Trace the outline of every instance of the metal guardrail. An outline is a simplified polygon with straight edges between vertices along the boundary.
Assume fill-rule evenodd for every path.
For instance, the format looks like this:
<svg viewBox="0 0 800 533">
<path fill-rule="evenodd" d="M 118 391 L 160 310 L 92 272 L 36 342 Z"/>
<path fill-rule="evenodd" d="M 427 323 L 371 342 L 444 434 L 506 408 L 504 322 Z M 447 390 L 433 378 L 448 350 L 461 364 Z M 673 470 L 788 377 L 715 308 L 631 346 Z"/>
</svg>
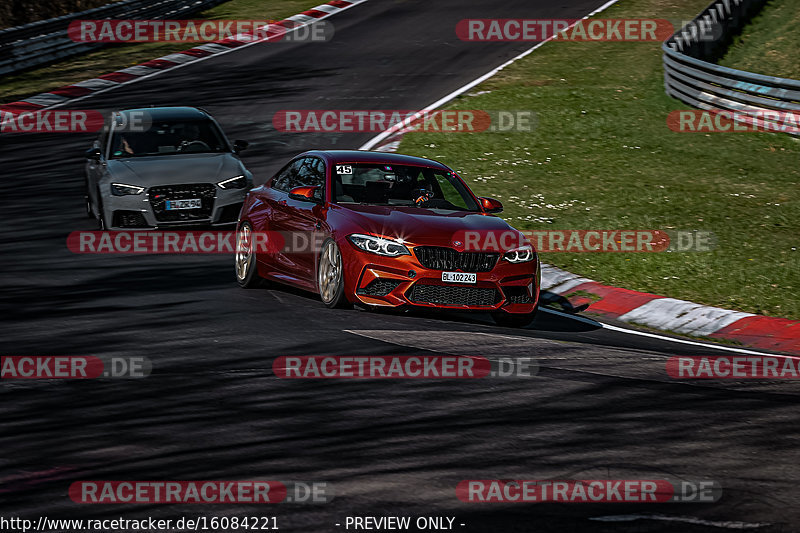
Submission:
<svg viewBox="0 0 800 533">
<path fill-rule="evenodd" d="M 800 81 L 747 72 L 714 64 L 726 50 L 732 39 L 755 14 L 766 4 L 767 0 L 716 0 L 691 22 L 679 30 L 662 45 L 665 85 L 667 94 L 697 108 L 708 110 L 721 110 L 735 113 L 754 114 L 768 110 L 783 112 L 800 111 Z M 763 119 L 764 123 L 777 124 L 768 117 Z"/>
<path fill-rule="evenodd" d="M 15 72 L 48 63 L 97 48 L 103 45 L 75 42 L 70 39 L 67 32 L 70 22 L 77 20 L 123 19 L 181 19 L 189 15 L 220 4 L 227 0 L 123 0 L 100 7 L 51 19 L 36 22 L 0 31 L 0 74 Z"/>
</svg>

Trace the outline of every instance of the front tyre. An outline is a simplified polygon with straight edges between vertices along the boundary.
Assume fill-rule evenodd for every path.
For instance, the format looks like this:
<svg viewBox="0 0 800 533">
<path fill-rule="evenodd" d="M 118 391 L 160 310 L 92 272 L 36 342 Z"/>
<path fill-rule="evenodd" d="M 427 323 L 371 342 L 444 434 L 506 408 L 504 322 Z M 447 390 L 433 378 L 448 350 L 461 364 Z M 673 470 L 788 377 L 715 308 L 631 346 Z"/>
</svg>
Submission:
<svg viewBox="0 0 800 533">
<path fill-rule="evenodd" d="M 98 230 L 103 231 L 107 230 L 107 226 L 105 218 L 103 202 L 98 192 L 98 214 L 96 220 L 97 222 Z"/>
<path fill-rule="evenodd" d="M 93 209 L 89 191 L 88 181 L 87 180 L 85 191 L 85 206 L 86 214 L 89 219 L 95 219 L 95 215 Z"/>
<path fill-rule="evenodd" d="M 248 289 L 255 288 L 261 285 L 263 280 L 258 274 L 256 264 L 256 254 L 253 244 L 253 235 L 252 226 L 247 222 L 243 222 L 237 232 L 235 259 L 235 268 L 237 281 L 241 287 Z"/>
<path fill-rule="evenodd" d="M 335 241 L 331 239 L 327 239 L 322 246 L 317 271 L 317 283 L 319 292 L 321 299 L 326 306 L 330 308 L 343 308 L 350 307 L 350 303 L 345 296 L 344 283 L 344 278 L 341 253 L 338 246 Z"/>
<path fill-rule="evenodd" d="M 532 313 L 525 313 L 519 314 L 500 311 L 491 314 L 497 325 L 502 327 L 521 328 L 525 327 L 531 324 L 535 318 L 538 308 L 538 302 Z"/>
</svg>

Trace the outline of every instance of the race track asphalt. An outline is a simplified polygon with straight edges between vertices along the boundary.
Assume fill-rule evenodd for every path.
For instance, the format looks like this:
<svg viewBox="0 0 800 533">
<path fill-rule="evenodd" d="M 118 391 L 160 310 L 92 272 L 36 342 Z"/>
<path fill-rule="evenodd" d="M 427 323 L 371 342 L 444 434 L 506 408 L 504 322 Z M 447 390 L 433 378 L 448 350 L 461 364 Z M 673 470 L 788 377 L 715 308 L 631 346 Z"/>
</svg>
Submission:
<svg viewBox="0 0 800 533">
<path fill-rule="evenodd" d="M 524 331 L 495 327 L 488 316 L 327 310 L 315 296 L 285 288 L 242 291 L 235 283 L 230 256 L 109 256 L 72 254 L 65 245 L 68 232 L 94 228 L 83 212 L 82 156 L 93 137 L 83 135 L 10 135 L 0 138 L 2 225 L 2 355 L 146 356 L 154 363 L 152 376 L 138 380 L 0 382 L 0 516 L 64 518 L 220 516 L 277 516 L 281 530 L 290 532 L 341 531 L 347 515 L 455 516 L 458 530 L 475 532 L 552 531 L 722 531 L 741 522 L 764 525 L 755 531 L 791 531 L 798 518 L 800 390 L 794 383 L 678 382 L 665 375 L 665 361 L 671 355 L 722 355 L 712 346 L 690 345 L 603 329 L 600 323 L 544 312 Z M 577 18 L 602 5 L 601 0 L 512 0 L 501 3 L 470 0 L 372 0 L 331 18 L 337 33 L 330 43 L 257 45 L 161 74 L 76 103 L 75 108 L 104 110 L 158 104 L 199 105 L 215 115 L 231 138 L 251 141 L 243 159 L 261 183 L 290 156 L 310 148 L 358 148 L 371 134 L 286 134 L 274 131 L 271 115 L 282 109 L 419 109 L 526 50 L 521 43 L 464 43 L 455 38 L 454 27 L 460 18 Z M 90 480 L 253 479 L 328 481 L 337 498 L 322 505 L 236 506 L 77 505 L 66 496 L 71 481 Z M 723 498 L 714 504 L 468 504 L 455 498 L 455 484 L 465 479 L 660 479 L 716 480 L 723 486 Z M 479 380 L 286 381 L 272 375 L 272 362 L 280 355 L 406 355 L 423 353 L 535 358 L 541 368 L 535 377 Z M 620 521 L 589 520 L 622 515 Z"/>
</svg>

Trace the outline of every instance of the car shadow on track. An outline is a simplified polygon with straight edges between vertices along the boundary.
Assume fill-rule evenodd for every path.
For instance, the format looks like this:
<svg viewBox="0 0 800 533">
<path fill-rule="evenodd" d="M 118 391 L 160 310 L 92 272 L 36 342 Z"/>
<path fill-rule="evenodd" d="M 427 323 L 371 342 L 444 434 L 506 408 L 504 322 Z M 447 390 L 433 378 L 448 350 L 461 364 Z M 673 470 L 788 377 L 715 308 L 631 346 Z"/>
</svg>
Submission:
<svg viewBox="0 0 800 533">
<path fill-rule="evenodd" d="M 462 312 L 450 310 L 432 309 L 410 307 L 404 308 L 385 308 L 375 307 L 367 309 L 362 307 L 363 312 L 387 317 L 400 316 L 424 319 L 437 319 L 447 322 L 494 327 L 509 331 L 535 331 L 559 333 L 581 332 L 594 331 L 602 328 L 601 324 L 585 317 L 581 320 L 575 320 L 565 316 L 551 313 L 539 312 L 531 324 L 523 328 L 511 328 L 498 326 L 488 312 Z M 584 308 L 575 308 L 565 297 L 542 290 L 540 297 L 540 305 L 570 314 L 580 312 Z M 316 303 L 321 308 L 325 308 L 317 295 L 294 287 L 272 283 L 266 283 L 263 288 L 273 293 L 296 296 L 310 303 Z"/>
</svg>

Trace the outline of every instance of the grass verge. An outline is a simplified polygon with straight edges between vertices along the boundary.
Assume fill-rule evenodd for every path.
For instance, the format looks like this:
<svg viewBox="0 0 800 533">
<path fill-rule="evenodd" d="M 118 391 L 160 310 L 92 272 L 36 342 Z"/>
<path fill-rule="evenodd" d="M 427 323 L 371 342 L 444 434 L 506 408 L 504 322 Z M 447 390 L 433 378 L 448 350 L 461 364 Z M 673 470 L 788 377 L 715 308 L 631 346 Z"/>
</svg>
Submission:
<svg viewBox="0 0 800 533">
<path fill-rule="evenodd" d="M 0 80 L 0 103 L 6 103 L 112 72 L 172 53 L 188 49 L 204 43 L 142 43 L 126 45 L 109 45 L 96 51 L 60 61 L 53 64 L 12 75 L 3 76 Z M 193 16 L 192 19 L 249 20 L 281 20 L 323 3 L 319 0 L 283 0 L 266 3 L 262 0 L 231 0 L 220 5 Z"/>
<path fill-rule="evenodd" d="M 785 78 L 800 79 L 800 63 L 797 58 L 797 51 L 800 47 L 800 32 L 796 31 L 800 23 L 800 4 L 795 0 L 772 0 L 761 11 L 736 39 L 720 62 L 724 66 L 757 73 Z"/>
<path fill-rule="evenodd" d="M 786 135 L 763 133 L 676 133 L 666 127 L 668 112 L 688 107 L 664 94 L 660 43 L 598 43 L 550 42 L 451 103 L 451 109 L 530 109 L 538 112 L 538 128 L 529 133 L 414 133 L 404 136 L 399 152 L 436 158 L 454 166 L 480 195 L 495 196 L 505 203 L 505 219 L 520 229 L 669 229 L 714 231 L 719 241 L 716 250 L 703 253 L 554 253 L 542 254 L 542 260 L 604 283 L 748 312 L 800 319 L 800 169 L 797 165 L 800 143 Z M 601 14 L 602 18 L 657 18 L 689 20 L 707 5 L 707 0 L 624 0 Z"/>
</svg>

